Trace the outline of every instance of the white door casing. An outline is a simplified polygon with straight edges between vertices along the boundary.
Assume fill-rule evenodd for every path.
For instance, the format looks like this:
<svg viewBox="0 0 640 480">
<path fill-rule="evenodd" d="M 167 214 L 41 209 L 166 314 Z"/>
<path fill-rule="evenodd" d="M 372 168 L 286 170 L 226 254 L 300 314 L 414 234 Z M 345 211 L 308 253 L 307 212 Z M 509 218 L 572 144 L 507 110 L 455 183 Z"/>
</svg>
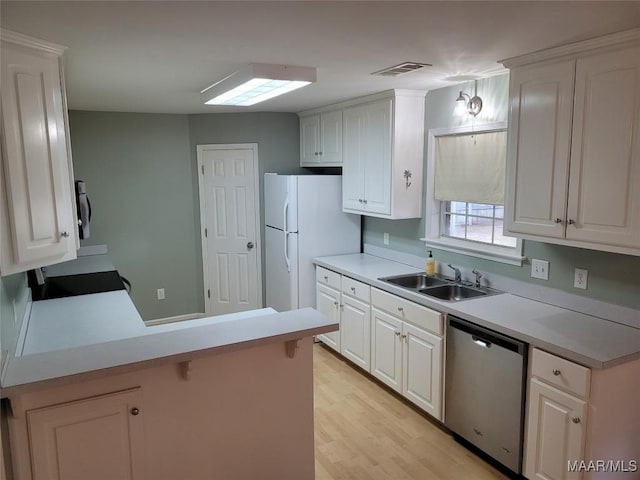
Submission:
<svg viewBox="0 0 640 480">
<path fill-rule="evenodd" d="M 261 256 L 261 243 L 260 238 L 258 157 L 257 144 L 217 144 L 197 146 L 204 289 L 205 314 L 216 315 L 256 309 L 262 307 Z"/>
</svg>

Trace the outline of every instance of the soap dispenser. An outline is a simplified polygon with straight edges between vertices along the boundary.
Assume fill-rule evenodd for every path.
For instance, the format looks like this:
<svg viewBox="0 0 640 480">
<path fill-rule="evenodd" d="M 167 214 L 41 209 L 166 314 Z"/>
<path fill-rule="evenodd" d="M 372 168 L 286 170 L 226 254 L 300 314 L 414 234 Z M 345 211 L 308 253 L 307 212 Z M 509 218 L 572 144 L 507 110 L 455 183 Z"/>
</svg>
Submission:
<svg viewBox="0 0 640 480">
<path fill-rule="evenodd" d="M 434 275 L 435 273 L 435 260 L 433 257 L 432 252 L 430 249 L 428 252 L 428 257 L 426 261 L 425 267 L 425 271 L 427 275 Z"/>
</svg>

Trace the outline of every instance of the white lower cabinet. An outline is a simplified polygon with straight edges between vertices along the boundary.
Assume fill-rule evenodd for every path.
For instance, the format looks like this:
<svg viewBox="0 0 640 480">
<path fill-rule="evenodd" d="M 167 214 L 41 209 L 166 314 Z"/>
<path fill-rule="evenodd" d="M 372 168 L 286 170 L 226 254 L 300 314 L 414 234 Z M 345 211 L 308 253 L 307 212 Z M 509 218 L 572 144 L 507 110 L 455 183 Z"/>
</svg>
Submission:
<svg viewBox="0 0 640 480">
<path fill-rule="evenodd" d="M 370 286 L 323 268 L 317 266 L 316 273 L 316 309 L 340 324 L 339 330 L 316 336 L 319 340 L 368 372 L 370 371 L 370 328 L 371 322 L 370 303 Z"/>
<path fill-rule="evenodd" d="M 372 299 L 371 370 L 372 375 L 439 420 L 442 420 L 443 339 L 442 314 L 377 289 L 372 288 Z"/>
<path fill-rule="evenodd" d="M 341 319 L 341 353 L 347 358 L 366 371 L 370 371 L 370 326 L 371 312 L 369 304 L 351 297 L 342 292 Z"/>
<path fill-rule="evenodd" d="M 590 371 L 586 368 L 539 350 L 533 349 L 531 369 L 531 377 L 529 383 L 529 400 L 527 412 L 527 437 L 524 473 L 529 480 L 576 480 L 582 478 L 582 472 L 570 470 L 570 464 L 584 460 L 584 450 L 587 427 L 587 398 L 589 390 Z"/>
<path fill-rule="evenodd" d="M 340 292 L 317 281 L 316 298 L 316 309 L 331 319 L 340 324 Z M 316 338 L 339 353 L 340 351 L 340 330 L 326 333 L 317 336 Z"/>
<path fill-rule="evenodd" d="M 145 447 L 141 414 L 141 390 L 138 388 L 46 407 L 28 410 L 26 414 L 31 453 L 32 480 L 78 480 L 82 479 L 103 480 L 134 480 L 143 478 L 143 451 Z"/>
</svg>

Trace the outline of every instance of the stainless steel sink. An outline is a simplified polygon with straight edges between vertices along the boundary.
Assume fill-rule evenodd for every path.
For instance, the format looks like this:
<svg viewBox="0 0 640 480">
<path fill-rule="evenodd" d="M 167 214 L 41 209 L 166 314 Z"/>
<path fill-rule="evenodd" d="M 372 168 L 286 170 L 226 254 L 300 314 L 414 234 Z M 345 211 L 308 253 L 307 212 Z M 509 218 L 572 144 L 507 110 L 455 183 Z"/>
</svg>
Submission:
<svg viewBox="0 0 640 480">
<path fill-rule="evenodd" d="M 437 274 L 434 276 L 429 276 L 424 273 L 415 273 L 411 274 L 400 275 L 378 278 L 380 280 L 405 289 L 441 300 L 455 302 L 468 299 L 491 295 L 504 293 L 487 287 L 476 287 L 472 284 L 467 282 L 456 283 L 453 279 Z"/>
<path fill-rule="evenodd" d="M 450 280 L 429 276 L 423 273 L 415 273 L 417 274 L 401 275 L 397 276 L 380 278 L 380 279 L 389 283 L 414 290 L 418 290 L 433 286 L 449 284 Z"/>
<path fill-rule="evenodd" d="M 448 301 L 457 301 L 487 295 L 488 291 L 457 284 L 448 284 L 419 290 L 420 293 Z"/>
</svg>

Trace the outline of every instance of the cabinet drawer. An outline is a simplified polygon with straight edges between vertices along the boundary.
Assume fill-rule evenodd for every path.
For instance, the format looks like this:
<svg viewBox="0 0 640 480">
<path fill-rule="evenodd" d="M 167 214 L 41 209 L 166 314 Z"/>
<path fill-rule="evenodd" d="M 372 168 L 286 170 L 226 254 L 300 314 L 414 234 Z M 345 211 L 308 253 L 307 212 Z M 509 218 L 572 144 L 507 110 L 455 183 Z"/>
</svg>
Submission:
<svg viewBox="0 0 640 480">
<path fill-rule="evenodd" d="M 400 319 L 404 320 L 438 335 L 443 336 L 444 332 L 442 314 L 438 312 L 404 299 L 372 287 L 371 294 L 372 305 L 377 308 L 385 311 Z"/>
<path fill-rule="evenodd" d="M 544 380 L 548 383 L 559 387 L 583 398 L 588 398 L 590 387 L 590 369 L 553 355 L 534 348 L 532 358 L 532 375 Z"/>
<path fill-rule="evenodd" d="M 345 276 L 342 276 L 341 290 L 344 293 L 368 303 L 370 302 L 370 295 L 371 287 L 367 284 L 360 282 Z"/>
<path fill-rule="evenodd" d="M 339 290 L 341 285 L 340 279 L 341 275 L 337 273 L 319 266 L 316 266 L 316 279 L 318 283 L 324 284 Z"/>
</svg>

